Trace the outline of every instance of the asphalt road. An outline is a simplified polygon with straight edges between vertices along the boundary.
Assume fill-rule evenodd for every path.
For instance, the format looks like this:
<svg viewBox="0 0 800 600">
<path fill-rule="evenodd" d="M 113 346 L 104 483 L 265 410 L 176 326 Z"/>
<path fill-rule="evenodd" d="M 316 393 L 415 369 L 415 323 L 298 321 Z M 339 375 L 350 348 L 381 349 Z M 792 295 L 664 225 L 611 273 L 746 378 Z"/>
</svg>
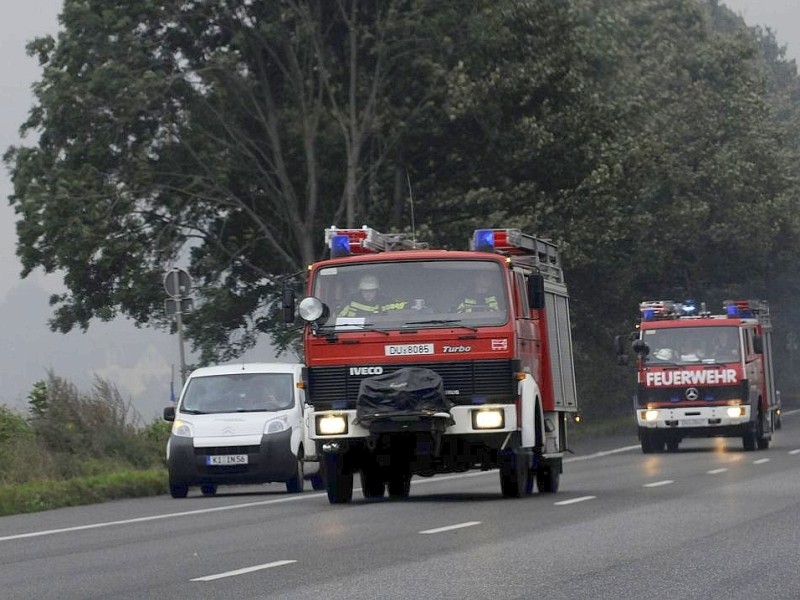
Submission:
<svg viewBox="0 0 800 600">
<path fill-rule="evenodd" d="M 217 497 L 203 497 L 194 489 L 184 501 L 164 496 L 0 518 L 0 599 L 218 598 L 363 599 L 389 598 L 518 599 L 711 599 L 800 599 L 800 520 L 800 417 L 789 411 L 768 450 L 744 453 L 740 440 L 688 440 L 678 453 L 643 455 L 634 437 L 582 441 L 566 461 L 559 494 L 502 499 L 497 472 L 475 472 L 413 481 L 409 500 L 365 502 L 357 489 L 352 504 L 330 506 L 323 492 L 288 495 L 282 485 L 221 489 Z"/>
</svg>

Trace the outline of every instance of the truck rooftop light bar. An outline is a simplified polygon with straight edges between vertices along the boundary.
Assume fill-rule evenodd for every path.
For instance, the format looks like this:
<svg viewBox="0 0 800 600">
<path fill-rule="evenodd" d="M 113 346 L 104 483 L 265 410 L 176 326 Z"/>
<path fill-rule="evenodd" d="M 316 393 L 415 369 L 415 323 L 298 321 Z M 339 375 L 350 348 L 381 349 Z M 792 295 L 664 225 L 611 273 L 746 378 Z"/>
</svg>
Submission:
<svg viewBox="0 0 800 600">
<path fill-rule="evenodd" d="M 539 269 L 542 273 L 560 281 L 562 277 L 562 273 L 559 256 L 556 245 L 550 241 L 526 234 L 517 229 L 480 229 L 474 231 L 470 244 L 470 250 L 492 252 L 520 258 L 520 262 L 526 263 Z"/>
<path fill-rule="evenodd" d="M 385 251 L 414 249 L 426 247 L 426 244 L 418 243 L 411 239 L 405 233 L 396 233 L 384 234 L 365 225 L 360 229 L 340 229 L 334 226 L 325 229 L 325 244 L 330 250 L 332 258 L 360 254 L 376 253 Z"/>
<path fill-rule="evenodd" d="M 726 313 L 729 317 L 752 318 L 761 315 L 769 315 L 768 302 L 761 300 L 754 300 L 728 300 L 723 303 Z"/>
</svg>

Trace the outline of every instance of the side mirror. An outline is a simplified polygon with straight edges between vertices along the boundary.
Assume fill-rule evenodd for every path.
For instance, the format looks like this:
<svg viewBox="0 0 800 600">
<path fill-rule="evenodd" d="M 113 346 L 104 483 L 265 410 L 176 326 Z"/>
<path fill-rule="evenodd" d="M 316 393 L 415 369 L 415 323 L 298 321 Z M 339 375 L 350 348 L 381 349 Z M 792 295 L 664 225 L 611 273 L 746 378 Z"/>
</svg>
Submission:
<svg viewBox="0 0 800 600">
<path fill-rule="evenodd" d="M 755 354 L 764 354 L 764 347 L 763 336 L 759 335 L 753 336 L 753 346 Z"/>
<path fill-rule="evenodd" d="M 539 310 L 545 308 L 544 276 L 538 272 L 529 276 L 527 287 L 529 306 L 531 310 Z"/>
<path fill-rule="evenodd" d="M 175 406 L 168 406 L 164 408 L 163 415 L 164 420 L 172 423 L 175 419 Z"/>
<path fill-rule="evenodd" d="M 295 322 L 296 304 L 296 299 L 294 290 L 285 287 L 282 294 L 282 307 L 284 324 L 292 324 Z"/>
<path fill-rule="evenodd" d="M 649 354 L 650 348 L 644 340 L 638 339 L 633 341 L 632 346 L 635 353 L 642 356 L 646 356 Z"/>
</svg>

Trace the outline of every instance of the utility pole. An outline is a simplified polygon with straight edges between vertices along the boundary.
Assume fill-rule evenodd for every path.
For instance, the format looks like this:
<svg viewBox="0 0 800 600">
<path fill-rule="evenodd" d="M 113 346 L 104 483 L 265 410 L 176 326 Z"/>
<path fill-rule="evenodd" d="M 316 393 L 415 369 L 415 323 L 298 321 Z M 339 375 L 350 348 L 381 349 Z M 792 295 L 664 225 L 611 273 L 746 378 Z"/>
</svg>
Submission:
<svg viewBox="0 0 800 600">
<path fill-rule="evenodd" d="M 179 344 L 180 366 L 180 382 L 182 387 L 186 377 L 186 366 L 184 344 L 182 315 L 192 310 L 193 302 L 190 296 L 192 284 L 191 278 L 187 271 L 179 268 L 174 268 L 166 272 L 164 279 L 164 288 L 169 297 L 165 301 L 165 311 L 168 316 L 175 315 Z"/>
</svg>

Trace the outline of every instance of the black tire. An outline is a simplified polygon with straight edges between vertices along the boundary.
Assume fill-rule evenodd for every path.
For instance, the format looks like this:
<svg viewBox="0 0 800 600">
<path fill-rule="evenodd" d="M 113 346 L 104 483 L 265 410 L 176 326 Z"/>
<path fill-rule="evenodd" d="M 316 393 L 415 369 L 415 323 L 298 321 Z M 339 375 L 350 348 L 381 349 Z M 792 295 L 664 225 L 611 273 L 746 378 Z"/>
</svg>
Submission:
<svg viewBox="0 0 800 600">
<path fill-rule="evenodd" d="M 189 486 L 186 483 L 178 481 L 174 481 L 170 479 L 169 484 L 169 490 L 172 497 L 177 499 L 182 498 L 187 498 Z"/>
<path fill-rule="evenodd" d="M 313 490 L 318 491 L 325 489 L 325 482 L 323 476 L 320 474 L 311 476 L 310 480 Z"/>
<path fill-rule="evenodd" d="M 654 453 L 658 451 L 656 444 L 656 433 L 646 429 L 642 429 L 640 432 L 640 440 L 641 444 L 642 452 L 646 454 Z"/>
<path fill-rule="evenodd" d="M 756 433 L 753 426 L 750 424 L 744 432 L 742 437 L 743 449 L 749 452 L 755 450 L 756 446 Z"/>
<path fill-rule="evenodd" d="M 677 452 L 679 448 L 680 440 L 672 438 L 666 441 L 666 448 L 667 452 Z"/>
<path fill-rule="evenodd" d="M 302 452 L 298 456 L 296 462 L 296 469 L 293 477 L 286 481 L 286 488 L 288 493 L 300 493 L 304 491 L 304 486 L 305 482 L 304 475 L 304 468 Z"/>
<path fill-rule="evenodd" d="M 561 464 L 552 464 L 540 468 L 537 472 L 536 476 L 537 488 L 540 493 L 554 494 L 558 492 L 560 486 Z"/>
<path fill-rule="evenodd" d="M 201 493 L 205 496 L 212 496 L 216 495 L 217 491 L 217 485 L 212 483 L 206 484 L 201 485 Z"/>
<path fill-rule="evenodd" d="M 371 464 L 362 469 L 360 473 L 362 492 L 365 499 L 370 500 L 382 499 L 385 494 L 386 486 L 380 469 L 377 464 Z"/>
<path fill-rule="evenodd" d="M 408 498 L 410 491 L 411 473 L 402 469 L 400 472 L 392 473 L 389 476 L 387 485 L 389 497 L 393 499 L 404 499 Z"/>
<path fill-rule="evenodd" d="M 529 455 L 525 454 L 509 453 L 501 458 L 500 467 L 500 478 L 501 492 L 504 497 L 512 497 L 517 498 L 532 493 L 533 487 L 533 479 L 529 465 Z"/>
<path fill-rule="evenodd" d="M 325 480 L 328 499 L 330 504 L 338 504 L 347 503 L 352 500 L 353 486 L 353 474 L 347 470 L 344 463 L 345 457 L 339 454 L 329 454 L 324 457 Z"/>
</svg>

